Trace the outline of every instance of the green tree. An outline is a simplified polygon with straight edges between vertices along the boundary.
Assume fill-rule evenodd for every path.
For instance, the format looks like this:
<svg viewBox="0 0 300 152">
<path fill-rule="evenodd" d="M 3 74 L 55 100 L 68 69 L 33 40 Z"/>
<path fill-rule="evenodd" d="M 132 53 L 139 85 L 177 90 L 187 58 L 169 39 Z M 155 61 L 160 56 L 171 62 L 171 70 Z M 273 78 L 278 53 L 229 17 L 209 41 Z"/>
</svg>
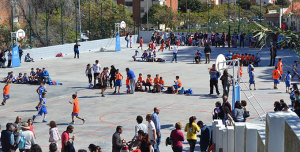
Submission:
<svg viewBox="0 0 300 152">
<path fill-rule="evenodd" d="M 158 4 L 154 4 L 149 10 L 149 23 L 151 23 L 155 25 L 158 23 L 159 24 L 165 24 L 167 28 L 168 27 L 175 26 L 175 24 L 178 25 L 178 19 L 177 21 L 178 16 L 177 12 L 172 11 L 169 7 L 165 6 L 162 6 Z M 147 14 L 145 14 L 142 19 L 143 23 L 147 23 Z"/>
<path fill-rule="evenodd" d="M 82 8 L 81 8 L 83 16 L 82 19 L 82 26 L 83 30 L 89 30 L 89 28 L 92 35 L 92 39 L 97 39 L 103 37 L 108 37 L 112 36 L 115 26 L 115 23 L 120 23 L 121 21 L 125 21 L 128 27 L 129 26 L 133 26 L 132 13 L 125 6 L 116 4 L 117 3 L 112 0 L 104 0 L 106 1 L 97 2 L 99 3 L 92 1 L 90 2 L 86 1 L 82 4 Z M 90 11 L 90 17 L 91 23 L 89 23 L 89 9 Z M 102 4 L 102 15 L 101 12 L 101 2 Z"/>
<path fill-rule="evenodd" d="M 6 25 L 8 24 L 0 24 L 0 49 L 3 50 L 8 49 L 10 47 L 11 39 L 10 28 Z"/>
<path fill-rule="evenodd" d="M 207 9 L 206 4 L 201 3 L 199 0 L 179 0 L 178 5 L 179 10 L 182 12 L 187 12 L 186 9 L 187 7 L 187 9 L 191 9 L 191 12 L 203 12 L 207 11 Z"/>
</svg>

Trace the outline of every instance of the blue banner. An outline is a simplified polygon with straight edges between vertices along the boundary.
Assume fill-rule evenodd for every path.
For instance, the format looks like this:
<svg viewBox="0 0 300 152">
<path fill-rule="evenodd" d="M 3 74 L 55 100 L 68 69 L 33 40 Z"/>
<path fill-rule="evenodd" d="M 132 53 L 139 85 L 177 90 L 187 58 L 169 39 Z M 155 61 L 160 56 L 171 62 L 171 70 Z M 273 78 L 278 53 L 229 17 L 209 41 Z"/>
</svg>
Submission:
<svg viewBox="0 0 300 152">
<path fill-rule="evenodd" d="M 232 109 L 234 109 L 234 106 L 236 101 L 240 101 L 240 86 L 237 84 L 236 83 L 233 89 L 232 104 Z"/>
<path fill-rule="evenodd" d="M 115 51 L 120 51 L 121 49 L 120 39 L 120 35 L 118 33 L 116 36 L 116 44 Z"/>
<path fill-rule="evenodd" d="M 19 53 L 18 45 L 14 45 L 12 51 L 12 66 L 10 67 L 16 67 L 20 66 L 20 62 Z"/>
</svg>

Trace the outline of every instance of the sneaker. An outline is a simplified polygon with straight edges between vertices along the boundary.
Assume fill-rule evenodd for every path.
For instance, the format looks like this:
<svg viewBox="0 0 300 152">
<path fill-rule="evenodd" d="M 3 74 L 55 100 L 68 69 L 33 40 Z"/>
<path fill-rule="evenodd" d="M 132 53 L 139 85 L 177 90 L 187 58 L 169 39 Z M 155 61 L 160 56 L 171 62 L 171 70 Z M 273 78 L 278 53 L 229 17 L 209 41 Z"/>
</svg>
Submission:
<svg viewBox="0 0 300 152">
<path fill-rule="evenodd" d="M 70 125 L 74 125 L 75 123 L 76 122 L 71 122 Z"/>
<path fill-rule="evenodd" d="M 38 112 L 38 106 L 37 106 L 35 108 Z"/>
<path fill-rule="evenodd" d="M 256 90 L 256 88 L 253 89 Z"/>
<path fill-rule="evenodd" d="M 3 102 L 0 104 L 5 105 L 5 103 Z"/>
<path fill-rule="evenodd" d="M 33 123 L 36 117 L 34 114 L 32 118 L 33 121 Z"/>
<path fill-rule="evenodd" d="M 250 87 L 249 90 L 252 90 Z"/>
<path fill-rule="evenodd" d="M 45 120 L 41 121 L 44 122 L 48 122 Z"/>
<path fill-rule="evenodd" d="M 113 94 L 116 94 L 116 91 L 114 91 Z"/>
<path fill-rule="evenodd" d="M 102 97 L 105 97 L 104 93 L 103 95 L 102 93 Z"/>
<path fill-rule="evenodd" d="M 81 120 L 83 121 L 83 124 L 85 124 L 85 119 Z"/>
</svg>

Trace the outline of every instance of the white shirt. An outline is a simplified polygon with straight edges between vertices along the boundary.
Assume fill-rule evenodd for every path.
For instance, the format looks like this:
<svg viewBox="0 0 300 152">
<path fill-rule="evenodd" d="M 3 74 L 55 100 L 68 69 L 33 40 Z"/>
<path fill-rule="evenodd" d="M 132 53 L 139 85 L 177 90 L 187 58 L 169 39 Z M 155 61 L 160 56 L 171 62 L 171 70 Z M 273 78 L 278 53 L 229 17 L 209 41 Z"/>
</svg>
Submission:
<svg viewBox="0 0 300 152">
<path fill-rule="evenodd" d="M 30 149 L 31 147 L 31 145 L 35 144 L 34 136 L 32 132 L 33 131 L 27 130 L 22 132 L 24 133 L 23 134 L 26 139 L 25 148 L 26 149 Z"/>
<path fill-rule="evenodd" d="M 143 130 L 145 134 L 146 132 L 147 134 L 147 126 L 145 124 L 141 123 L 142 124 L 137 124 L 135 127 L 135 137 L 133 138 L 137 138 L 138 136 L 138 132 L 139 130 Z"/>
<path fill-rule="evenodd" d="M 101 65 L 99 64 L 94 64 L 93 67 L 94 73 L 100 73 L 101 67 Z"/>
<path fill-rule="evenodd" d="M 173 49 L 173 53 L 177 53 L 176 54 L 178 53 L 178 49 L 177 46 L 174 46 Z"/>
<path fill-rule="evenodd" d="M 156 131 L 155 126 L 153 122 L 154 121 L 152 121 L 148 123 L 148 133 L 150 140 L 154 140 L 153 129 L 155 133 Z"/>
</svg>

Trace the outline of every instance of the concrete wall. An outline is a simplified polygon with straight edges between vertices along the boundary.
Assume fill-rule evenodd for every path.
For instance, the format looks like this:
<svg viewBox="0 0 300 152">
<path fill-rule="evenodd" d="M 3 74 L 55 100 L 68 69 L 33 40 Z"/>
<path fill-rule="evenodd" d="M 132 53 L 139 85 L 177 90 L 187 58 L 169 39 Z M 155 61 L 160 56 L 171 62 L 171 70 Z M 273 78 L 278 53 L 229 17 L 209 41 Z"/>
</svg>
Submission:
<svg viewBox="0 0 300 152">
<path fill-rule="evenodd" d="M 61 52 L 63 53 L 63 55 L 69 54 L 73 54 L 74 52 L 74 44 L 76 43 L 71 43 L 69 44 L 59 45 L 46 47 L 29 49 L 23 50 L 24 51 L 22 61 L 24 61 L 24 58 L 27 53 L 30 53 L 30 56 L 35 59 L 33 60 L 38 60 L 42 59 L 55 57 L 56 55 L 57 54 Z M 113 51 L 115 50 L 116 40 L 115 38 L 112 38 L 108 39 L 104 39 L 91 41 L 83 42 L 78 43 L 81 45 L 79 48 L 80 53 L 92 51 L 100 51 L 101 48 L 107 48 L 104 50 L 109 51 Z M 121 37 L 120 40 L 121 44 L 121 48 L 124 47 L 126 47 L 126 42 L 124 37 Z M 133 42 L 136 42 L 137 36 L 138 35 L 133 35 Z"/>
<path fill-rule="evenodd" d="M 225 127 L 220 121 L 214 120 L 212 125 L 213 137 L 213 143 L 215 143 L 215 152 L 300 152 L 300 120 L 298 116 L 293 112 L 269 112 L 266 117 L 266 122 L 263 124 L 239 123 L 235 123 L 234 127 L 230 126 Z"/>
</svg>

